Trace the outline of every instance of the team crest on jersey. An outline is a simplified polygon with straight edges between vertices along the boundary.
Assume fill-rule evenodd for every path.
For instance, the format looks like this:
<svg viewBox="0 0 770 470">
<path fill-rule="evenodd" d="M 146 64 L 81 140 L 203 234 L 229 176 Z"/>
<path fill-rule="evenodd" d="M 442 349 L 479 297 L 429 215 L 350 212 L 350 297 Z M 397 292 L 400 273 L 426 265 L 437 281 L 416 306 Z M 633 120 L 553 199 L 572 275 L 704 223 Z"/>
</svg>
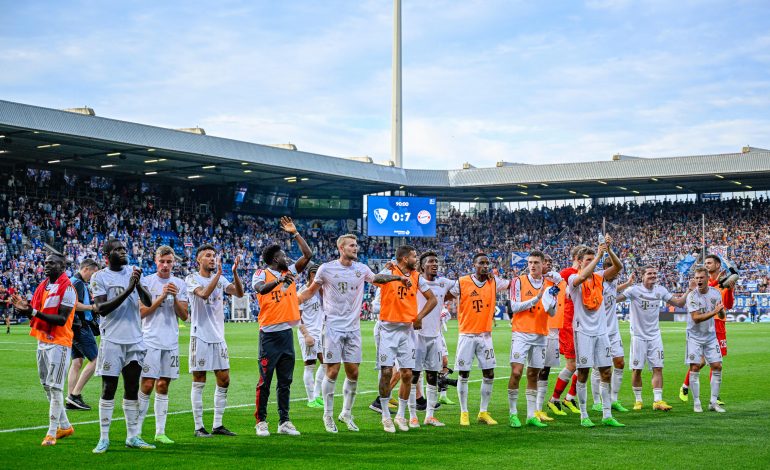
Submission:
<svg viewBox="0 0 770 470">
<path fill-rule="evenodd" d="M 362 274 L 363 273 L 359 271 L 355 271 L 355 275 L 358 279 Z"/>
<path fill-rule="evenodd" d="M 331 359 L 332 357 L 332 353 L 330 350 L 326 355 L 327 359 Z"/>
<path fill-rule="evenodd" d="M 380 356 L 380 361 L 382 362 L 386 361 L 387 357 L 388 356 L 384 354 Z"/>
<path fill-rule="evenodd" d="M 145 364 L 142 369 L 145 373 L 149 372 L 150 368 L 150 366 L 146 364 Z"/>
<path fill-rule="evenodd" d="M 581 357 L 580 360 L 581 364 L 586 364 L 587 362 L 587 357 Z"/>
<path fill-rule="evenodd" d="M 109 371 L 111 368 L 111 364 L 112 363 L 105 361 L 102 366 L 102 369 L 105 371 Z"/>
<path fill-rule="evenodd" d="M 205 366 L 206 361 L 204 360 L 206 359 L 200 359 L 198 362 L 199 367 L 201 367 Z"/>
<path fill-rule="evenodd" d="M 690 354 L 689 357 L 690 360 L 694 360 L 695 359 L 695 355 L 694 354 Z"/>
<path fill-rule="evenodd" d="M 635 366 L 638 366 L 639 364 L 639 360 L 637 359 L 636 358 L 633 362 L 634 367 Z"/>
<path fill-rule="evenodd" d="M 445 285 L 445 284 L 444 282 L 440 282 L 439 285 L 442 289 Z"/>
<path fill-rule="evenodd" d="M 459 360 L 458 363 L 459 366 L 464 366 L 465 362 L 464 360 Z"/>
</svg>

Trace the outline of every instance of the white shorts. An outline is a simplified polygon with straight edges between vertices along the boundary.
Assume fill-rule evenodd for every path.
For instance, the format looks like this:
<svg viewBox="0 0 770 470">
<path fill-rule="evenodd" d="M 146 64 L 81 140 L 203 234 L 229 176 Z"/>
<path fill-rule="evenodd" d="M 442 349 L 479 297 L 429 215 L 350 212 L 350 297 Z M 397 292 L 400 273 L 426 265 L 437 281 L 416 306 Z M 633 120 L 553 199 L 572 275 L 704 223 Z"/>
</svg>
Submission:
<svg viewBox="0 0 770 470">
<path fill-rule="evenodd" d="M 607 335 L 591 336 L 575 331 L 574 334 L 574 339 L 577 367 L 580 368 L 591 368 L 608 367 L 612 365 L 611 349 L 608 336 Z"/>
<path fill-rule="evenodd" d="M 163 378 L 176 379 L 179 377 L 180 361 L 178 346 L 174 349 L 159 349 L 151 347 L 147 347 L 147 351 L 143 363 L 142 372 L 141 377 L 155 379 Z"/>
<path fill-rule="evenodd" d="M 448 356 L 448 350 L 445 338 L 442 333 L 439 337 L 440 337 L 441 344 L 440 348 L 441 348 L 442 361 L 443 361 L 443 357 Z"/>
<path fill-rule="evenodd" d="M 559 329 L 550 329 L 548 334 L 545 352 L 545 360 L 544 367 L 550 367 L 554 368 L 560 366 L 559 341 Z"/>
<path fill-rule="evenodd" d="M 228 348 L 226 342 L 214 343 L 208 343 L 194 336 L 190 338 L 188 372 L 200 372 L 226 370 L 230 369 Z"/>
<path fill-rule="evenodd" d="M 646 362 L 650 369 L 655 368 L 663 368 L 664 360 L 663 345 L 661 337 L 651 340 L 646 340 L 632 336 L 631 341 L 630 354 L 632 370 L 643 370 Z"/>
<path fill-rule="evenodd" d="M 103 338 L 100 341 L 95 374 L 99 376 L 119 377 L 125 366 L 134 361 L 138 362 L 142 367 L 146 353 L 146 347 L 141 340 L 137 343 L 131 344 L 124 344 L 114 343 Z"/>
<path fill-rule="evenodd" d="M 361 364 L 362 359 L 362 347 L 361 334 L 360 330 L 350 331 L 338 331 L 327 328 L 324 333 L 323 342 L 323 351 L 324 363 L 329 364 L 336 364 L 341 362 Z"/>
<path fill-rule="evenodd" d="M 706 361 L 706 363 L 711 364 L 722 362 L 722 356 L 718 341 L 715 337 L 711 340 L 705 342 L 694 339 L 688 335 L 686 345 L 685 364 L 700 364 L 702 356 Z"/>
<path fill-rule="evenodd" d="M 613 358 L 620 357 L 624 357 L 624 348 L 623 344 L 622 339 L 619 333 L 615 334 L 609 335 L 610 349 L 610 353 Z"/>
<path fill-rule="evenodd" d="M 455 369 L 459 371 L 470 371 L 472 366 L 474 357 L 478 360 L 479 367 L 483 370 L 492 369 L 496 367 L 496 361 L 494 351 L 492 338 L 490 333 L 483 333 L 476 335 L 459 335 L 456 354 Z"/>
<path fill-rule="evenodd" d="M 509 363 L 514 363 L 526 365 L 531 368 L 541 369 L 544 367 L 546 352 L 546 347 L 541 344 L 534 344 L 526 340 L 522 335 L 517 332 L 513 332 L 512 335 L 510 356 Z"/>
<path fill-rule="evenodd" d="M 71 353 L 71 348 L 65 346 L 38 341 L 37 354 L 37 363 L 39 376 L 41 384 L 48 387 L 59 390 L 63 390 L 65 381 L 67 376 Z"/>
<path fill-rule="evenodd" d="M 319 354 L 322 354 L 322 342 L 320 333 L 308 332 L 315 341 L 313 346 L 308 347 L 305 342 L 305 337 L 299 328 L 297 330 L 297 335 L 299 342 L 299 348 L 302 352 L 303 361 L 317 360 Z"/>
<path fill-rule="evenodd" d="M 393 367 L 398 360 L 399 368 L 413 369 L 415 366 L 416 353 L 415 344 L 415 334 L 411 325 L 380 327 L 379 343 L 377 347 L 378 357 L 378 363 L 380 367 Z"/>
<path fill-rule="evenodd" d="M 415 365 L 414 370 L 419 371 L 433 371 L 437 372 L 442 370 L 442 340 L 441 336 L 431 337 L 422 336 L 418 334 L 416 338 L 415 350 L 416 348 Z"/>
</svg>

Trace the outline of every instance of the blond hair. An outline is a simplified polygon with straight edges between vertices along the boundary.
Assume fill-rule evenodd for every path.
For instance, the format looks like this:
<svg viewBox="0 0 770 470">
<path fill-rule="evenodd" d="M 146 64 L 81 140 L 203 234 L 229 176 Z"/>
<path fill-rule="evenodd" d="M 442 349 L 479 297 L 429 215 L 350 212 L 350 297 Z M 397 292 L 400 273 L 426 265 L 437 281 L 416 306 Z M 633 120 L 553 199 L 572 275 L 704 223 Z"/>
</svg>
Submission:
<svg viewBox="0 0 770 470">
<path fill-rule="evenodd" d="M 344 242 L 346 239 L 350 239 L 354 241 L 357 241 L 357 236 L 349 233 L 339 236 L 336 242 L 338 248 L 340 248 L 343 246 Z"/>
<path fill-rule="evenodd" d="M 174 249 L 167 245 L 161 245 L 156 249 L 155 253 L 155 257 L 157 258 L 168 255 L 175 255 Z"/>
</svg>

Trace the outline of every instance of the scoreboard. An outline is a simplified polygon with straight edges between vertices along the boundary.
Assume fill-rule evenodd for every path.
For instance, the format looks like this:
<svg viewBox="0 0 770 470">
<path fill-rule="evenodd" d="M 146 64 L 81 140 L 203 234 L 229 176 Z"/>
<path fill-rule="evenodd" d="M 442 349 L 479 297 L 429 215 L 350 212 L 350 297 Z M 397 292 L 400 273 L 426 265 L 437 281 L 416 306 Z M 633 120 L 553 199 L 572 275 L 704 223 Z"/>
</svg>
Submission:
<svg viewBox="0 0 770 470">
<path fill-rule="evenodd" d="M 436 237 L 436 199 L 423 197 L 375 196 L 367 196 L 367 230 L 369 236 L 416 237 Z"/>
</svg>

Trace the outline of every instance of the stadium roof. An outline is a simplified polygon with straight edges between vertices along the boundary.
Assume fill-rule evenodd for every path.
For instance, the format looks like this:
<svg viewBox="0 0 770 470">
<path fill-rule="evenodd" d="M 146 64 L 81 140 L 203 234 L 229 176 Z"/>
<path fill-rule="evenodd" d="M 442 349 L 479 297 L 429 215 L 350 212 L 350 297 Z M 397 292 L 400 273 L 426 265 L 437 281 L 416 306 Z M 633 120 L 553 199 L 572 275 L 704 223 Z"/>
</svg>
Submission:
<svg viewBox="0 0 770 470">
<path fill-rule="evenodd" d="M 518 165 L 450 170 L 404 169 L 170 129 L 0 100 L 0 158 L 6 162 L 40 167 L 53 166 L 127 178 L 152 178 L 171 183 L 217 185 L 244 182 L 284 188 L 295 194 L 313 197 L 354 196 L 385 191 L 401 190 L 420 195 L 432 195 L 444 200 L 520 200 L 626 196 L 710 192 L 727 192 L 770 189 L 770 150 L 746 147 L 739 153 L 661 158 L 643 158 L 619 156 L 608 161 L 539 165 Z M 296 178 L 296 183 L 287 183 L 287 178 Z"/>
</svg>

